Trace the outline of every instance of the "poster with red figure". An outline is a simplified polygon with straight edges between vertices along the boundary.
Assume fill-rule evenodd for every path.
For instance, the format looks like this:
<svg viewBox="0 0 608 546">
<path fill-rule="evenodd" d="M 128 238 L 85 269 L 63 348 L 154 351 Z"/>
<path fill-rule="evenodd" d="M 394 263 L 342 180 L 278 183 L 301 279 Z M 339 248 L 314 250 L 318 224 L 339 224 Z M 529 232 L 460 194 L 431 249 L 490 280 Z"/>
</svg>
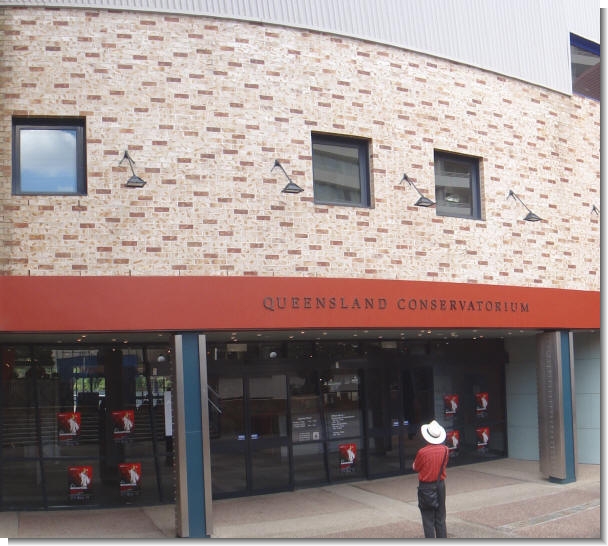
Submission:
<svg viewBox="0 0 608 546">
<path fill-rule="evenodd" d="M 486 449 L 488 445 L 490 435 L 490 431 L 489 427 L 480 427 L 476 429 L 477 441 L 477 449 L 480 450 Z"/>
<path fill-rule="evenodd" d="M 123 497 L 129 497 L 137 495 L 140 493 L 141 481 L 141 463 L 137 462 L 131 462 L 127 463 L 119 463 L 120 489 L 120 495 Z"/>
<path fill-rule="evenodd" d="M 456 394 L 449 394 L 444 396 L 444 411 L 446 416 L 454 416 L 457 412 L 459 404 L 459 396 Z"/>
<path fill-rule="evenodd" d="M 123 441 L 131 437 L 134 429 L 134 410 L 121 410 L 119 411 L 112 411 L 111 415 L 113 427 L 113 438 L 117 441 Z"/>
<path fill-rule="evenodd" d="M 78 500 L 87 500 L 91 498 L 92 492 L 93 468 L 87 465 L 68 466 L 68 479 L 69 499 L 73 501 Z"/>
<path fill-rule="evenodd" d="M 487 392 L 480 392 L 475 394 L 476 410 L 477 414 L 486 413 L 487 411 L 489 398 Z"/>
<path fill-rule="evenodd" d="M 339 444 L 340 470 L 342 472 L 352 472 L 353 468 L 356 463 L 357 446 L 353 443 L 346 444 Z"/>
<path fill-rule="evenodd" d="M 457 451 L 459 447 L 460 439 L 460 432 L 457 430 L 450 430 L 452 431 L 447 431 L 446 436 L 446 445 L 450 451 Z"/>
<path fill-rule="evenodd" d="M 61 412 L 57 414 L 57 418 L 58 438 L 61 443 L 70 443 L 78 440 L 80 434 L 81 422 L 81 414 L 78 412 Z"/>
</svg>

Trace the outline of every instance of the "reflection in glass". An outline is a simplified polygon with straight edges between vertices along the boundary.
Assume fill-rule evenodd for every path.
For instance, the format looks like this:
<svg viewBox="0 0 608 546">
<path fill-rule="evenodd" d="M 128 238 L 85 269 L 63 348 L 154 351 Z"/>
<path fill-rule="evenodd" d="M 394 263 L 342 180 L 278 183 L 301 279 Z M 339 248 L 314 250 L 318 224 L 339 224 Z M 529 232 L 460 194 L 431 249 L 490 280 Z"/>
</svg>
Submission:
<svg viewBox="0 0 608 546">
<path fill-rule="evenodd" d="M 245 434 L 244 417 L 243 380 L 239 377 L 229 377 L 210 375 L 208 380 L 209 388 L 209 410 L 210 432 L 211 437 L 229 440 L 244 439 Z"/>
<path fill-rule="evenodd" d="M 361 183 L 359 173 L 358 149 L 329 144 L 313 143 L 313 164 L 315 200 L 322 202 L 341 203 L 361 203 Z"/>
<path fill-rule="evenodd" d="M 435 169 L 435 179 L 436 183 L 435 190 L 437 213 L 441 215 L 464 217 L 470 217 L 473 215 L 472 200 L 472 191 L 473 175 L 470 163 L 446 158 L 437 158 Z"/>
<path fill-rule="evenodd" d="M 254 446 L 251 453 L 252 471 L 252 487 L 253 491 L 267 491 L 287 489 L 289 482 L 289 462 L 288 449 L 286 445 L 272 446 L 261 448 Z"/>
<path fill-rule="evenodd" d="M 324 447 L 322 442 L 315 442 L 311 443 L 293 445 L 294 480 L 296 486 L 310 484 L 325 483 L 327 479 L 324 458 Z"/>
<path fill-rule="evenodd" d="M 287 394 L 286 377 L 283 373 L 271 376 L 251 377 L 249 381 L 249 401 L 251 420 L 251 439 L 257 439 L 287 436 L 286 412 L 287 408 Z"/>
<path fill-rule="evenodd" d="M 2 427 L 0 497 L 3 509 L 64 506 L 70 501 L 68 493 L 68 467 L 76 465 L 92 466 L 93 471 L 94 501 L 97 506 L 110 506 L 123 504 L 118 479 L 118 463 L 141 462 L 142 481 L 141 495 L 132 501 L 148 504 L 173 501 L 173 462 L 165 434 L 164 395 L 171 386 L 170 364 L 156 364 L 157 375 L 152 377 L 144 348 L 109 351 L 114 355 L 112 371 L 104 364 L 104 348 L 58 349 L 41 346 L 3 346 L 1 350 L 3 367 L 0 382 L 0 423 Z M 119 442 L 109 427 L 110 397 L 118 401 L 121 410 L 134 412 L 132 433 Z M 74 434 L 65 434 L 64 417 L 68 427 Z M 7 473 L 9 469 L 18 479 L 19 484 Z M 36 489 L 35 495 L 26 491 L 29 486 Z"/>
<path fill-rule="evenodd" d="M 293 452 L 293 461 L 294 481 L 296 486 L 317 483 L 322 483 L 327 481 L 324 452 L 324 445 L 322 441 L 325 437 L 323 429 L 320 408 L 320 399 L 318 375 L 316 371 L 301 370 L 289 377 L 289 385 L 291 412 Z"/>
<path fill-rule="evenodd" d="M 601 83 L 600 60 L 600 55 L 575 45 L 571 44 L 571 60 L 572 82 L 573 92 L 599 101 L 601 96 L 600 91 Z"/>
<path fill-rule="evenodd" d="M 229 450 L 211 450 L 212 482 L 212 492 L 214 497 L 220 497 L 244 492 L 246 488 L 246 460 L 244 451 L 240 451 L 235 449 Z"/>
<path fill-rule="evenodd" d="M 20 137 L 20 173 L 21 191 L 31 193 L 75 193 L 77 189 L 77 131 L 73 129 L 40 129 L 36 128 L 28 129 L 23 128 L 19 133 Z"/>
</svg>

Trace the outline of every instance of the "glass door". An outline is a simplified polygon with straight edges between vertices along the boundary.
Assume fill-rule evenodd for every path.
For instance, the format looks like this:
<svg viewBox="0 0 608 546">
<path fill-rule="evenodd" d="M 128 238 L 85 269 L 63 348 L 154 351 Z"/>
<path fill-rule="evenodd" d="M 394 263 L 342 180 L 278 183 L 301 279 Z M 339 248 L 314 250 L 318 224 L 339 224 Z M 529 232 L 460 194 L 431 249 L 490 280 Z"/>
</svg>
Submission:
<svg viewBox="0 0 608 546">
<path fill-rule="evenodd" d="M 379 366 L 366 370 L 366 404 L 367 426 L 368 456 L 368 473 L 370 477 L 374 477 L 399 473 L 403 471 L 403 457 L 402 434 L 404 423 L 402 394 L 398 367 Z"/>
<path fill-rule="evenodd" d="M 432 372 L 430 368 L 412 368 L 406 365 L 398 365 L 387 361 L 386 365 L 375 366 L 366 370 L 366 395 L 365 400 L 368 452 L 368 476 L 378 477 L 410 472 L 416 452 L 425 444 L 419 433 L 420 427 L 432 414 L 432 388 L 429 390 L 429 381 L 432 387 Z"/>
<path fill-rule="evenodd" d="M 248 378 L 248 388 L 246 392 L 248 401 L 248 426 L 246 430 L 249 456 L 249 488 L 251 493 L 259 493 L 286 490 L 290 485 L 290 462 L 287 429 L 287 379 L 285 374 L 279 373 L 267 373 L 269 374 L 252 376 Z"/>
<path fill-rule="evenodd" d="M 285 490 L 290 487 L 290 464 L 289 441 L 287 433 L 287 379 L 285 374 L 272 372 L 243 375 L 221 375 L 210 371 L 208 379 L 212 469 L 213 482 L 212 487 L 213 495 L 217 498 Z"/>
<path fill-rule="evenodd" d="M 208 379 L 209 416 L 210 427 L 212 476 L 212 493 L 215 498 L 237 495 L 245 495 L 247 491 L 247 474 L 245 414 L 245 400 L 243 378 L 239 376 L 220 375 L 209 372 Z"/>
<path fill-rule="evenodd" d="M 324 444 L 326 439 L 324 422 L 319 391 L 319 378 L 317 370 L 300 370 L 291 374 L 289 378 L 289 386 L 291 425 L 291 430 L 294 482 L 295 486 L 300 486 L 327 483 L 327 461 Z"/>
<path fill-rule="evenodd" d="M 329 480 L 333 482 L 355 479 L 361 479 L 365 477 L 365 448 L 363 440 L 362 414 L 360 390 L 361 384 L 359 371 L 355 369 L 337 369 L 322 374 L 321 381 L 325 427 L 327 432 L 326 451 Z"/>
</svg>

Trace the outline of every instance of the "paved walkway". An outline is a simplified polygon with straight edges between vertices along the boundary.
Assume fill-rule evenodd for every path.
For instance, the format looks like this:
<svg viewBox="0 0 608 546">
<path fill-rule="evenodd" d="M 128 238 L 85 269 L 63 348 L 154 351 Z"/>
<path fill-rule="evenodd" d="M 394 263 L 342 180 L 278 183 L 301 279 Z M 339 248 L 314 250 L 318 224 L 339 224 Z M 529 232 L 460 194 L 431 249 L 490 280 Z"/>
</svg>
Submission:
<svg viewBox="0 0 608 546">
<path fill-rule="evenodd" d="M 579 465 L 576 482 L 561 485 L 550 482 L 540 475 L 538 462 L 504 459 L 448 469 L 447 490 L 447 526 L 449 538 L 591 538 L 600 539 L 600 465 Z M 423 538 L 422 527 L 416 499 L 416 475 L 409 475 L 382 479 L 334 485 L 276 494 L 214 501 L 212 538 L 367 538 Z M 174 505 L 96 510 L 0 513 L 0 537 L 19 538 L 158 538 L 173 539 L 176 535 Z"/>
</svg>

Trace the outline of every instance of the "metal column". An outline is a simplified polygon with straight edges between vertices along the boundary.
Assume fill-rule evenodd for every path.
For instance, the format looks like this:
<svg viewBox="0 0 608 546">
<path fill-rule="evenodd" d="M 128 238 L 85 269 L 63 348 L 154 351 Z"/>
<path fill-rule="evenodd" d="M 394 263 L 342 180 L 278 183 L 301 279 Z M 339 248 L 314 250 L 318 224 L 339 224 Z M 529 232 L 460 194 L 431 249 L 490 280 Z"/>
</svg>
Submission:
<svg viewBox="0 0 608 546">
<path fill-rule="evenodd" d="M 573 358 L 573 338 L 571 332 L 548 332 L 539 335 L 537 339 L 538 358 L 537 363 L 537 377 L 539 432 L 540 470 L 552 481 L 560 483 L 568 483 L 576 480 L 576 443 Z"/>
</svg>

